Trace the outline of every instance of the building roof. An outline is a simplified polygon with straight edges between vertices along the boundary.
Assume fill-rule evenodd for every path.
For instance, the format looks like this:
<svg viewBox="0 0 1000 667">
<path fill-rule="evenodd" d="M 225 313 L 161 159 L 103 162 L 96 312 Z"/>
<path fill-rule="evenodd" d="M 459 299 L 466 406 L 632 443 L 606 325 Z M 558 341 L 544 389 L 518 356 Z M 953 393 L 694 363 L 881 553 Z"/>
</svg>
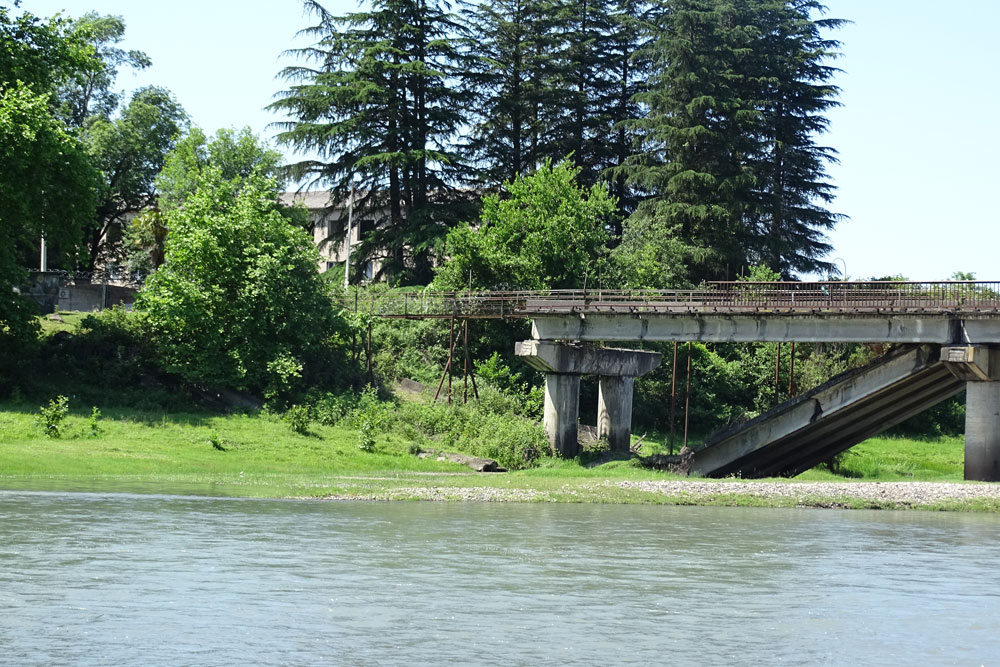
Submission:
<svg viewBox="0 0 1000 667">
<path fill-rule="evenodd" d="M 332 205 L 331 198 L 331 191 L 327 190 L 319 191 L 291 192 L 283 192 L 279 194 L 279 200 L 281 204 L 289 206 L 295 203 L 302 203 L 311 211 L 328 209 Z"/>
</svg>

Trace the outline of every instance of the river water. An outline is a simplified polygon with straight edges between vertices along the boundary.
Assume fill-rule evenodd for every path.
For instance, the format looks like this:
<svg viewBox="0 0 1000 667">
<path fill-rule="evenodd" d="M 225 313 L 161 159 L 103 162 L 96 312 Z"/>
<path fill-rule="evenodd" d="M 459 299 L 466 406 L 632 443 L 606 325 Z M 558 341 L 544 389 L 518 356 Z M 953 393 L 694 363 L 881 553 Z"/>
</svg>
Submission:
<svg viewBox="0 0 1000 667">
<path fill-rule="evenodd" d="M 1000 665 L 1000 517 L 986 515 L 726 508 L 511 504 L 290 502 L 138 495 L 0 492 L 0 664 L 21 665 L 468 665 L 710 665 Z"/>
</svg>

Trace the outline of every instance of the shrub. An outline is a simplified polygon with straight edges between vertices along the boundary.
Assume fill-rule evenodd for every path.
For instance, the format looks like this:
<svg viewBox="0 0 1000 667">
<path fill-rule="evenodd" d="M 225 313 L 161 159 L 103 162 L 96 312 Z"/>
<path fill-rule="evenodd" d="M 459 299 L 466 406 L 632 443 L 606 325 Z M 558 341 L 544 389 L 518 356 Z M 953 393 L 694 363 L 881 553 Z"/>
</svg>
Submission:
<svg viewBox="0 0 1000 667">
<path fill-rule="evenodd" d="M 364 419 L 359 430 L 358 441 L 359 450 L 370 453 L 375 451 L 376 435 L 376 427 L 370 419 Z"/>
<path fill-rule="evenodd" d="M 308 398 L 316 421 L 324 425 L 333 426 L 337 424 L 346 417 L 353 408 L 357 400 L 356 395 L 352 393 L 344 394 L 336 394 L 328 392 Z"/>
<path fill-rule="evenodd" d="M 544 430 L 540 425 L 526 420 L 503 415 L 481 414 L 476 437 L 470 441 L 472 454 L 496 460 L 503 467 L 514 470 L 532 467 L 550 450 Z"/>
<path fill-rule="evenodd" d="M 57 438 L 61 437 L 62 431 L 61 432 L 62 424 L 68 414 L 68 401 L 67 397 L 60 395 L 54 399 L 50 400 L 48 406 L 41 406 L 40 412 L 39 422 L 47 436 L 51 438 Z"/>
<path fill-rule="evenodd" d="M 89 422 L 90 433 L 92 437 L 96 437 L 102 430 L 99 421 L 101 417 L 101 412 L 97 406 L 93 406 Z"/>
<path fill-rule="evenodd" d="M 309 407 L 302 405 L 292 405 L 286 412 L 283 418 L 288 424 L 291 430 L 296 433 L 303 434 L 308 434 L 308 428 L 311 421 Z"/>
<path fill-rule="evenodd" d="M 165 263 L 151 276 L 136 302 L 163 366 L 193 384 L 230 388 L 281 400 L 303 384 L 303 369 L 329 352 L 324 342 L 344 325 L 335 314 L 331 291 L 317 270 L 318 252 L 307 232 L 291 224 L 275 203 L 278 184 L 256 172 L 236 184 L 226 179 L 221 169 L 209 165 L 193 178 L 193 189 L 181 205 L 164 213 L 170 231 L 165 244 Z"/>
</svg>

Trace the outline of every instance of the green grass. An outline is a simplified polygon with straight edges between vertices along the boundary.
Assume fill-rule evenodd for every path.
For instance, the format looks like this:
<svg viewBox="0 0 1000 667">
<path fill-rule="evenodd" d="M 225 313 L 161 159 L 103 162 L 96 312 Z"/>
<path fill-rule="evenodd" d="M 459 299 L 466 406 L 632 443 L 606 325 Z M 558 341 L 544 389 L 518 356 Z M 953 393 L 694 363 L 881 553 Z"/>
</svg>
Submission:
<svg viewBox="0 0 1000 667">
<path fill-rule="evenodd" d="M 831 473 L 826 467 L 815 468 L 800 475 L 797 479 L 820 481 L 841 480 L 845 478 L 870 481 L 963 481 L 964 436 L 943 436 L 938 438 L 916 439 L 879 437 L 870 439 L 852 448 L 842 455 L 838 474 Z"/>
<path fill-rule="evenodd" d="M 62 331 L 70 333 L 75 333 L 83 319 L 92 314 L 88 312 L 70 311 L 63 312 L 58 310 L 57 313 L 63 321 L 51 320 L 46 316 L 39 317 L 38 321 L 41 327 L 41 332 L 43 336 L 49 336 Z"/>
<path fill-rule="evenodd" d="M 34 480 L 42 486 L 53 486 L 45 481 L 69 481 L 75 486 L 92 481 L 97 486 L 113 486 L 115 480 L 129 484 L 171 482 L 187 487 L 201 484 L 213 487 L 214 492 L 234 495 L 295 496 L 299 487 L 318 484 L 331 475 L 394 474 L 466 471 L 455 464 L 417 458 L 408 452 L 408 444 L 393 435 L 378 437 L 372 454 L 359 451 L 356 431 L 311 424 L 308 435 L 294 434 L 283 421 L 274 416 L 136 413 L 105 409 L 97 436 L 90 435 L 89 406 L 73 406 L 78 410 L 67 418 L 62 439 L 46 438 L 36 422 L 37 407 L 0 405 L 0 484 L 23 486 Z M 216 449 L 213 440 L 224 449 Z"/>
<path fill-rule="evenodd" d="M 538 468 L 504 474 L 479 474 L 456 464 L 418 457 L 410 452 L 410 442 L 394 432 L 378 434 L 374 453 L 360 451 L 357 430 L 311 423 L 308 435 L 294 434 L 285 422 L 273 415 L 215 415 L 207 413 L 160 413 L 105 409 L 97 436 L 90 433 L 90 406 L 70 403 L 73 411 L 66 421 L 62 439 L 47 438 L 37 423 L 38 405 L 0 403 L 0 489 L 115 491 L 263 497 L 323 497 L 373 499 L 403 499 L 433 496 L 442 499 L 465 497 L 470 493 L 523 493 L 523 500 L 554 502 L 683 504 L 738 506 L 895 507 L 855 498 L 820 498 L 805 502 L 791 498 L 761 498 L 730 492 L 726 480 L 718 481 L 718 492 L 696 498 L 621 487 L 616 482 L 674 479 L 678 477 L 642 469 L 635 461 L 620 460 L 589 469 L 578 462 L 546 458 Z M 843 458 L 842 468 L 851 478 L 817 467 L 796 480 L 875 481 L 917 480 L 960 481 L 962 477 L 962 439 L 953 437 L 930 440 L 875 438 L 856 447 Z M 935 509 L 997 512 L 1000 502 L 979 500 L 960 503 L 944 503 Z"/>
</svg>

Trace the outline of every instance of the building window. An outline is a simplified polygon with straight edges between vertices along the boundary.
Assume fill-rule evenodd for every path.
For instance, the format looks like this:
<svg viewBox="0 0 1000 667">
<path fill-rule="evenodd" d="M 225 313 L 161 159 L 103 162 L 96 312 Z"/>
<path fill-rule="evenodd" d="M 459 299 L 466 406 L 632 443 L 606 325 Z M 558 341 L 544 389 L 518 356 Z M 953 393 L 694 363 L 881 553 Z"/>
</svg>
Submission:
<svg viewBox="0 0 1000 667">
<path fill-rule="evenodd" d="M 359 222 L 359 228 L 358 237 L 359 241 L 367 238 L 375 229 L 375 220 L 365 219 Z"/>
</svg>

